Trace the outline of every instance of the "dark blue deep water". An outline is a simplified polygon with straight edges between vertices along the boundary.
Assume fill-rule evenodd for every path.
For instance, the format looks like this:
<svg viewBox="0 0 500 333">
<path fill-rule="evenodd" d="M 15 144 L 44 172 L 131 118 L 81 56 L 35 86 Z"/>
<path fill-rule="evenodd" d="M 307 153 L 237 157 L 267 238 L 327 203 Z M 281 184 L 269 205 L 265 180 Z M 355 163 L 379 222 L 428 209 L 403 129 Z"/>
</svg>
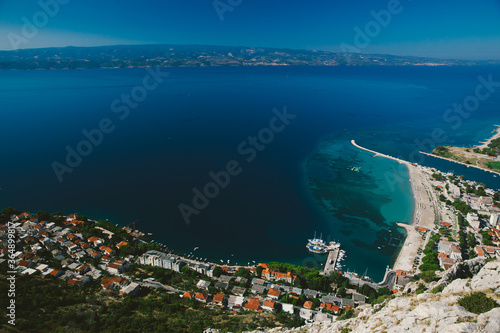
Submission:
<svg viewBox="0 0 500 333">
<path fill-rule="evenodd" d="M 121 69 L 0 72 L 1 121 L 0 126 L 0 206 L 13 206 L 19 209 L 76 212 L 122 225 L 138 220 L 137 228 L 154 233 L 153 238 L 180 252 L 189 252 L 198 245 L 197 255 L 214 260 L 222 259 L 240 263 L 255 260 L 276 260 L 317 266 L 326 258 L 311 256 L 305 249 L 306 242 L 316 231 L 329 240 L 339 240 L 347 250 L 346 268 L 362 273 L 367 269 L 372 278 L 380 280 L 398 251 L 398 244 L 404 236 L 393 224 L 398 221 L 410 223 L 413 210 L 410 188 L 403 169 L 396 171 L 399 165 L 358 150 L 349 143 L 352 138 L 363 146 L 408 160 L 414 150 L 431 149 L 440 144 L 472 145 L 490 136 L 495 124 L 500 124 L 500 87 L 458 126 L 442 119 L 446 109 L 474 93 L 480 75 L 500 82 L 500 67 L 413 68 L 387 67 L 326 68 L 322 67 L 227 68 L 164 68 L 170 75 L 140 102 L 129 107 L 129 115 L 120 119 L 126 111 L 113 112 L 113 101 L 132 92 L 148 73 L 147 69 Z M 178 208 L 181 203 L 192 206 L 194 188 L 202 189 L 211 180 L 209 173 L 222 171 L 231 160 L 238 161 L 241 172 L 186 224 Z M 71 172 L 63 174 L 60 183 L 53 169 L 53 162 L 65 163 L 67 146 L 74 150 L 85 137 L 82 131 L 95 129 L 103 119 L 113 128 Z M 263 134 L 267 142 L 249 163 L 250 153 L 240 154 L 238 147 L 267 127 L 275 115 L 272 110 L 284 111 L 297 116 L 272 138 Z M 500 188 L 500 180 L 489 173 L 420 155 L 422 163 Z M 446 142 L 428 141 L 434 128 L 441 128 L 447 135 Z M 401 175 L 398 182 L 387 182 L 387 171 Z"/>
</svg>

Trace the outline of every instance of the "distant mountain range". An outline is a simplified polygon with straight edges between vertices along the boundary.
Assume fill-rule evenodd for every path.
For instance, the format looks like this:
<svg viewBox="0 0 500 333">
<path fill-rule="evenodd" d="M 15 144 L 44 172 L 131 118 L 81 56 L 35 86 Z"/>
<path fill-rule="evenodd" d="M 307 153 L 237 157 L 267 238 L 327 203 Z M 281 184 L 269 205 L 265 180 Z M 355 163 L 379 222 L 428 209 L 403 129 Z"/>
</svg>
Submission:
<svg viewBox="0 0 500 333">
<path fill-rule="evenodd" d="M 293 65 L 332 66 L 345 65 L 354 66 L 375 65 L 398 66 L 464 66 L 500 64 L 499 60 L 484 61 L 450 60 L 390 55 L 370 54 L 342 53 L 325 51 L 284 49 L 253 47 L 191 45 L 127 45 L 121 46 L 46 48 L 9 51 L 0 51 L 0 69 L 66 69 L 89 68 L 121 68 L 155 66 L 188 66 L 192 67 L 205 66 L 248 66 Z"/>
</svg>

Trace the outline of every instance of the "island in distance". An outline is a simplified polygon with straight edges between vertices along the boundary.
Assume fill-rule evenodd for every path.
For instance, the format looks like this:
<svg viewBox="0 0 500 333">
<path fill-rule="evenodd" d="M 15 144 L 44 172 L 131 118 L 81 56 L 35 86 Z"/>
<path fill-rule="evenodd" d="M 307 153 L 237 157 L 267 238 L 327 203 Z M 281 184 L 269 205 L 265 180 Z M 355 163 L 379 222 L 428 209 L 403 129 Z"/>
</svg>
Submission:
<svg viewBox="0 0 500 333">
<path fill-rule="evenodd" d="M 316 50 L 283 49 L 259 47 L 224 46 L 154 44 L 152 45 L 132 45 L 89 47 L 62 47 L 31 49 L 24 49 L 13 51 L 0 51 L 0 70 L 19 69 L 66 69 L 148 67 L 153 66 L 173 67 L 226 66 L 275 66 L 284 65 L 307 66 L 335 66 L 344 65 L 353 66 L 374 65 L 397 66 L 461 66 L 484 65 L 499 65 L 500 61 L 496 60 L 485 61 L 439 59 L 377 54 L 364 54 L 335 52 Z"/>
</svg>

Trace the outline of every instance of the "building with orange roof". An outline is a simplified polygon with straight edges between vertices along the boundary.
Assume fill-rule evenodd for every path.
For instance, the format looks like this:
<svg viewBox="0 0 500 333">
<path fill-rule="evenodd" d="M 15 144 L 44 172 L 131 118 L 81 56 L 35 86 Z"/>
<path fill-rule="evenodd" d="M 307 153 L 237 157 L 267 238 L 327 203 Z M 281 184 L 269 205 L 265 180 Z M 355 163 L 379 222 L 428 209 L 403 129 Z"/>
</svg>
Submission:
<svg viewBox="0 0 500 333">
<path fill-rule="evenodd" d="M 313 305 L 312 301 L 306 301 L 303 306 L 305 308 L 310 309 L 314 306 Z"/>
<path fill-rule="evenodd" d="M 101 282 L 101 287 L 106 290 L 107 290 L 111 289 L 115 287 L 122 287 L 128 284 L 129 280 L 119 277 L 105 277 Z"/>
<path fill-rule="evenodd" d="M 187 298 L 189 299 L 193 298 L 193 293 L 186 291 L 182 296 L 183 298 Z"/>
<path fill-rule="evenodd" d="M 263 267 L 265 269 L 269 268 L 268 267 L 268 265 L 264 263 L 259 263 L 258 266 Z"/>
<path fill-rule="evenodd" d="M 213 302 L 214 304 L 223 305 L 223 300 L 224 302 L 225 295 L 221 293 L 217 293 L 213 298 Z"/>
<path fill-rule="evenodd" d="M 417 230 L 424 233 L 428 231 L 426 228 L 422 227 L 418 227 Z"/>
<path fill-rule="evenodd" d="M 397 276 L 401 276 L 405 277 L 407 276 L 407 272 L 403 270 L 397 270 L 396 273 Z"/>
<path fill-rule="evenodd" d="M 275 305 L 276 301 L 274 300 L 269 299 L 265 299 L 262 304 L 262 308 L 265 310 L 272 311 L 275 307 Z"/>
<path fill-rule="evenodd" d="M 129 245 L 128 244 L 128 242 L 122 241 L 115 246 L 119 249 L 123 246 Z"/>
<path fill-rule="evenodd" d="M 341 309 L 340 308 L 338 305 L 332 305 L 331 309 L 330 310 L 331 312 L 336 314 L 340 313 Z"/>
<path fill-rule="evenodd" d="M 251 298 L 244 306 L 244 308 L 249 310 L 258 311 L 258 310 L 260 306 L 260 302 L 258 298 Z"/>
<path fill-rule="evenodd" d="M 62 275 L 62 271 L 61 270 L 53 269 L 50 273 L 51 276 L 54 277 L 60 277 L 58 276 Z"/>
<path fill-rule="evenodd" d="M 195 296 L 195 299 L 199 301 L 204 302 L 206 303 L 207 301 L 207 296 L 209 296 L 205 293 L 197 292 Z"/>
<path fill-rule="evenodd" d="M 278 289 L 274 288 L 270 288 L 268 292 L 268 297 L 272 298 L 277 300 L 280 296 L 281 295 L 281 291 Z"/>
<path fill-rule="evenodd" d="M 447 227 L 451 227 L 451 223 L 447 222 L 441 222 L 440 224 L 443 226 Z"/>
</svg>

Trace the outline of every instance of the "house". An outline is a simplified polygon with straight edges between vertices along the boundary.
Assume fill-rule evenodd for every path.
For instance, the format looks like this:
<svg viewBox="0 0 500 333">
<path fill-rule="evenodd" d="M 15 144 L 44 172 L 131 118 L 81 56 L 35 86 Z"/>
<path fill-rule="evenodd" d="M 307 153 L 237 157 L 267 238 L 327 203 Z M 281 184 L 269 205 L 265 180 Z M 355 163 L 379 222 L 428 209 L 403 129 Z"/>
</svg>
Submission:
<svg viewBox="0 0 500 333">
<path fill-rule="evenodd" d="M 282 306 L 282 311 L 286 312 L 290 314 L 294 314 L 294 306 L 291 304 L 283 303 Z"/>
<path fill-rule="evenodd" d="M 254 311 L 258 311 L 260 306 L 260 302 L 258 298 L 256 298 L 252 297 L 244 306 L 245 309 Z"/>
<path fill-rule="evenodd" d="M 265 310 L 271 311 L 275 308 L 275 304 L 277 302 L 274 300 L 269 299 L 265 299 L 263 302 L 262 307 Z"/>
<path fill-rule="evenodd" d="M 138 293 L 140 289 L 140 285 L 138 283 L 132 282 L 126 286 L 121 288 L 120 293 L 122 295 L 128 295 L 132 296 Z"/>
<path fill-rule="evenodd" d="M 353 293 L 352 295 L 352 299 L 354 303 L 359 304 L 365 304 L 366 302 L 366 296 L 357 293 Z"/>
<path fill-rule="evenodd" d="M 50 276 L 51 276 L 55 278 L 56 278 L 62 275 L 63 273 L 63 271 L 55 269 L 54 269 L 50 272 Z"/>
<path fill-rule="evenodd" d="M 232 289 L 232 293 L 239 296 L 244 296 L 246 292 L 246 289 L 238 286 L 236 286 Z"/>
<path fill-rule="evenodd" d="M 301 318 L 307 321 L 307 320 L 311 320 L 314 314 L 312 310 L 308 309 L 301 308 L 299 312 L 299 314 L 300 318 Z"/>
<path fill-rule="evenodd" d="M 498 214 L 491 214 L 490 219 L 490 223 L 493 227 L 494 226 L 500 225 L 500 215 Z"/>
<path fill-rule="evenodd" d="M 338 305 L 327 303 L 322 303 L 320 307 L 320 308 L 329 310 L 330 311 L 335 314 L 339 314 L 341 311 L 340 307 Z"/>
<path fill-rule="evenodd" d="M 417 231 L 422 232 L 420 233 L 425 233 L 429 230 L 423 227 L 417 227 Z"/>
<path fill-rule="evenodd" d="M 305 296 L 312 298 L 316 298 L 318 293 L 316 290 L 307 289 L 306 288 L 303 292 Z"/>
<path fill-rule="evenodd" d="M 314 318 L 314 321 L 320 323 L 332 323 L 333 319 L 333 316 L 329 314 L 318 312 Z"/>
<path fill-rule="evenodd" d="M 106 266 L 106 271 L 107 271 L 111 274 L 116 275 L 122 271 L 122 267 L 121 265 L 114 262 L 109 262 Z"/>
<path fill-rule="evenodd" d="M 88 238 L 88 242 L 93 244 L 96 247 L 98 247 L 104 244 L 104 240 L 95 236 L 91 236 L 93 237 Z"/>
<path fill-rule="evenodd" d="M 295 295 L 300 295 L 302 294 L 302 290 L 301 288 L 293 287 L 292 286 L 291 293 L 297 294 Z"/>
<path fill-rule="evenodd" d="M 455 264 L 455 260 L 451 258 L 449 258 L 445 256 L 441 257 L 438 257 L 440 265 L 444 270 L 448 270 L 450 268 Z"/>
<path fill-rule="evenodd" d="M 248 279 L 240 276 L 238 277 L 236 277 L 235 282 L 241 284 L 247 285 L 248 281 Z"/>
<path fill-rule="evenodd" d="M 208 281 L 203 280 L 199 280 L 198 284 L 197 282 L 197 287 L 201 289 L 208 290 L 209 287 L 211 283 Z"/>
<path fill-rule="evenodd" d="M 409 277 L 407 277 L 407 272 L 402 270 L 397 270 L 396 272 L 396 276 L 395 285 L 400 286 L 407 286 L 405 285 L 409 283 Z"/>
<path fill-rule="evenodd" d="M 76 272 L 79 274 L 84 274 L 88 272 L 89 270 L 90 272 L 90 267 L 91 266 L 83 264 L 85 265 L 81 265 L 78 269 L 77 267 Z"/>
<path fill-rule="evenodd" d="M 232 276 L 226 275 L 220 275 L 218 279 L 221 282 L 231 283 L 230 282 L 233 278 Z"/>
<path fill-rule="evenodd" d="M 186 291 L 182 296 L 181 294 L 181 298 L 186 298 L 190 299 L 193 298 L 193 293 Z"/>
<path fill-rule="evenodd" d="M 128 243 L 124 241 L 122 241 L 115 246 L 119 249 L 124 246 L 128 245 Z"/>
<path fill-rule="evenodd" d="M 106 277 L 100 282 L 101 286 L 104 290 L 108 290 L 112 289 L 116 287 L 120 287 L 121 288 L 129 283 L 130 281 L 124 278 L 118 277 Z"/>
<path fill-rule="evenodd" d="M 228 286 L 229 288 L 229 283 L 218 281 L 217 283 L 216 281 L 215 287 L 220 289 L 227 290 Z"/>
<path fill-rule="evenodd" d="M 343 308 L 348 306 L 353 307 L 354 307 L 354 301 L 351 299 L 342 298 L 341 301 L 341 305 L 339 305 Z"/>
<path fill-rule="evenodd" d="M 448 222 L 441 222 L 440 225 L 445 227 L 449 227 L 447 228 L 451 227 L 452 224 Z"/>
<path fill-rule="evenodd" d="M 225 297 L 225 295 L 221 293 L 217 293 L 219 294 L 214 295 L 213 299 L 213 303 L 219 305 L 223 306 L 224 301 Z"/>
<path fill-rule="evenodd" d="M 205 293 L 197 292 L 194 298 L 199 301 L 205 303 L 207 302 L 207 297 L 209 296 Z"/>
<path fill-rule="evenodd" d="M 231 295 L 228 300 L 228 308 L 231 309 L 238 311 L 240 310 L 243 305 L 244 301 L 245 301 L 244 297 Z"/>
<path fill-rule="evenodd" d="M 471 227 L 475 229 L 479 229 L 480 227 L 480 221 L 478 216 L 476 213 L 468 212 L 466 218 L 467 222 L 469 223 Z"/>
<path fill-rule="evenodd" d="M 321 302 L 326 303 L 336 304 L 340 304 L 341 303 L 341 299 L 335 296 L 330 295 L 326 295 L 321 298 Z"/>
<path fill-rule="evenodd" d="M 304 308 L 311 309 L 313 307 L 313 303 L 310 301 L 306 301 L 303 306 Z"/>
<path fill-rule="evenodd" d="M 251 291 L 252 293 L 262 295 L 264 294 L 266 289 L 263 285 L 256 284 L 252 286 Z"/>
<path fill-rule="evenodd" d="M 259 285 L 263 285 L 265 284 L 265 280 L 258 278 L 254 278 L 251 280 L 251 284 L 253 285 L 257 284 Z"/>
<path fill-rule="evenodd" d="M 281 294 L 281 291 L 279 289 L 271 288 L 270 288 L 268 292 L 268 297 L 274 299 L 278 300 Z"/>
<path fill-rule="evenodd" d="M 460 249 L 459 250 L 458 246 L 452 244 L 450 247 L 451 248 L 451 252 L 449 253 L 449 257 L 453 259 L 460 260 L 462 260 L 462 255 Z"/>
</svg>

